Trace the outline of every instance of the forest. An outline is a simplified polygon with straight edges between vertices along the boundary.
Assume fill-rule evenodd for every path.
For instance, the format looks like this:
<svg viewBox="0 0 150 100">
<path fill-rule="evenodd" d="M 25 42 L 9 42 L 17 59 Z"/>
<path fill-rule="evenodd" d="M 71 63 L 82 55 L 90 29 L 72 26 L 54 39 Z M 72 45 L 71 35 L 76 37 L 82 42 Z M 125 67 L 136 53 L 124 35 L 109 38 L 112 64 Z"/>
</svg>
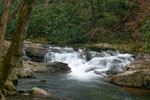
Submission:
<svg viewBox="0 0 150 100">
<path fill-rule="evenodd" d="M 40 100 L 125 100 L 129 99 L 134 100 L 149 100 L 150 86 L 150 4 L 149 0 L 0 0 L 0 100 L 36 100 L 37 97 Z"/>
</svg>

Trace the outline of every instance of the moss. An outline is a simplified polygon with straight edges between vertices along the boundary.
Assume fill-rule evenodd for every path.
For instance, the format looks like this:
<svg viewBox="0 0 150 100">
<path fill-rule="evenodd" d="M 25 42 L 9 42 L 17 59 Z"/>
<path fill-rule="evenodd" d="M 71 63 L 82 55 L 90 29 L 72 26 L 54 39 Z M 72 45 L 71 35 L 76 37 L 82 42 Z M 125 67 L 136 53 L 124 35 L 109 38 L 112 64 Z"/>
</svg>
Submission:
<svg viewBox="0 0 150 100">
<path fill-rule="evenodd" d="M 18 57 L 20 57 L 24 56 L 24 54 L 22 50 L 19 50 L 18 53 Z"/>
<path fill-rule="evenodd" d="M 33 4 L 35 0 L 24 0 L 24 3 L 22 7 L 20 12 L 18 21 L 16 27 L 16 28 L 13 34 L 11 44 L 6 55 L 1 59 L 0 60 L 0 91 L 1 91 L 9 75 L 14 67 L 16 67 L 16 65 L 18 61 L 19 57 L 23 55 L 23 52 L 20 50 L 22 46 L 24 36 L 25 36 L 27 29 L 29 21 L 30 15 L 31 17 L 31 13 L 33 6 Z M 7 88 L 10 90 L 14 90 L 16 89 L 12 86 Z M 1 96 L 1 92 L 0 94 Z"/>
</svg>

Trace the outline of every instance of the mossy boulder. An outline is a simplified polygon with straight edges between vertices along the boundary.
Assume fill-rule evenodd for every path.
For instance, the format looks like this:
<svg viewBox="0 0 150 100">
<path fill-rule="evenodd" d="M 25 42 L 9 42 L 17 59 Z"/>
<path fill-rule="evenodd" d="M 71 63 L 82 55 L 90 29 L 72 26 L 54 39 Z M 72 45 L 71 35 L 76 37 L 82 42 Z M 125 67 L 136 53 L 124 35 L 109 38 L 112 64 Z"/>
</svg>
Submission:
<svg viewBox="0 0 150 100">
<path fill-rule="evenodd" d="M 16 87 L 14 85 L 12 81 L 8 80 L 7 80 L 5 84 L 5 88 L 9 91 L 16 91 Z"/>
<path fill-rule="evenodd" d="M 2 97 L 1 100 L 7 100 L 5 96 L 2 94 L 1 97 Z"/>
</svg>

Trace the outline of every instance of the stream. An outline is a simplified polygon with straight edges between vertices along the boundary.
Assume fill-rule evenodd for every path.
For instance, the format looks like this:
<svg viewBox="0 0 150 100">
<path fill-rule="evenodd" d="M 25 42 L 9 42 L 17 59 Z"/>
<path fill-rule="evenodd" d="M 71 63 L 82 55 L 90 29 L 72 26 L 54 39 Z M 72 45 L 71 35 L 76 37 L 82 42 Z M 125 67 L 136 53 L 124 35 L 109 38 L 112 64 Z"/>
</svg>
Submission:
<svg viewBox="0 0 150 100">
<path fill-rule="evenodd" d="M 45 56 L 44 62 L 54 62 L 56 61 L 66 63 L 71 67 L 71 73 L 66 74 L 62 74 L 40 73 L 35 73 L 36 77 L 35 79 L 20 79 L 17 88 L 20 89 L 24 89 L 28 90 L 32 88 L 33 87 L 38 87 L 46 90 L 58 96 L 62 97 L 69 98 L 69 100 L 149 100 L 150 96 L 149 93 L 141 92 L 133 92 L 127 90 L 127 89 L 108 83 L 103 81 L 104 76 L 110 75 L 118 73 L 123 70 L 126 65 L 134 61 L 133 55 L 129 54 L 124 54 L 117 51 L 109 50 L 103 50 L 92 48 L 84 48 L 62 47 L 56 47 L 50 46 L 49 51 Z M 19 96 L 8 97 L 8 100 L 63 100 L 65 99 L 44 98 L 35 97 L 31 96 L 27 96 L 17 95 Z M 46 80 L 46 83 L 41 83 L 40 80 Z"/>
</svg>

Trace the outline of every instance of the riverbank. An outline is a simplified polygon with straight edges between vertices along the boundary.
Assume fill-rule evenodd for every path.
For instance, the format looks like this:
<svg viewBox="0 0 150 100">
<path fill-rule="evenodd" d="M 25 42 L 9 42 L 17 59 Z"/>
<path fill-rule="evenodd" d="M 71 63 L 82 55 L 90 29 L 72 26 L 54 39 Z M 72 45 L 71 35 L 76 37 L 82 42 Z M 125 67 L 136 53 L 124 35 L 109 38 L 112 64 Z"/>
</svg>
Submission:
<svg viewBox="0 0 150 100">
<path fill-rule="evenodd" d="M 125 70 L 121 72 L 118 74 L 113 72 L 113 76 L 111 72 L 111 76 L 106 76 L 105 81 L 107 81 L 114 84 L 122 86 L 127 86 L 137 88 L 147 89 L 150 89 L 147 87 L 145 88 L 145 85 L 147 85 L 146 86 L 150 84 L 145 83 L 150 80 L 148 79 L 141 80 L 141 78 L 143 79 L 143 77 L 149 77 L 149 74 L 147 74 L 149 71 L 150 70 L 143 72 L 143 70 L 148 69 L 149 69 L 149 62 L 148 64 L 150 57 L 149 58 L 148 54 L 142 53 L 144 54 L 140 53 L 135 55 L 135 62 L 132 63 L 126 66 Z M 44 59 L 44 58 L 46 54 L 49 50 L 48 49 L 50 45 L 45 45 L 37 43 L 34 43 L 29 41 L 25 41 L 25 49 L 27 56 L 31 57 L 30 58 L 24 57 L 23 66 L 25 67 L 21 69 L 28 69 L 34 72 L 52 72 L 59 71 L 59 70 L 61 67 L 56 68 L 56 70 L 52 69 L 48 69 L 47 64 L 43 63 Z M 117 76 L 121 79 L 116 81 L 120 82 L 121 80 L 122 84 L 118 83 L 117 83 L 113 81 L 115 76 L 120 75 L 120 74 L 128 71 L 135 72 L 135 69 L 138 73 L 132 75 L 127 76 L 127 78 L 125 74 L 126 79 L 125 77 L 122 82 L 122 76 Z M 111 49 L 118 50 L 118 48 L 110 48 L 113 47 L 107 44 L 103 44 L 103 46 L 99 44 L 95 46 L 86 45 L 83 47 L 101 48 L 105 50 L 107 49 Z M 141 82 L 145 84 L 144 86 L 143 88 L 143 85 L 138 86 L 132 85 L 126 85 L 127 83 L 132 84 L 132 78 L 133 78 L 135 83 L 141 81 Z M 95 69 L 91 69 L 88 71 L 92 71 L 96 69 L 94 68 Z M 136 77 L 136 76 L 141 75 L 141 77 Z M 134 66 L 136 67 L 132 68 L 134 64 Z M 143 73 L 145 74 L 141 74 L 141 72 Z M 97 70 L 96 73 L 98 73 Z M 114 46 L 117 47 L 119 46 Z M 32 61 L 27 61 L 30 60 Z M 56 67 L 55 64 L 54 66 Z M 110 70 L 109 73 L 110 75 Z M 124 47 L 123 45 L 122 47 Z M 140 67 L 139 65 L 140 63 Z M 134 77 L 132 77 L 133 75 Z M 52 71 L 49 71 L 50 70 Z M 127 81 L 128 80 L 130 81 Z"/>
</svg>

